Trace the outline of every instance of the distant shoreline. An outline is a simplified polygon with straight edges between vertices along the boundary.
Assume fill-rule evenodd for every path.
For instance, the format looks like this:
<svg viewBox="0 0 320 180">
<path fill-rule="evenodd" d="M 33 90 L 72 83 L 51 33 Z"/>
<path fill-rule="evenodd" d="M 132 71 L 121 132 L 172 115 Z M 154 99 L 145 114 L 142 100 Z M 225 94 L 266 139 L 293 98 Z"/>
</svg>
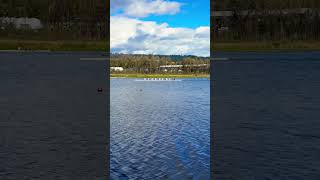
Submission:
<svg viewBox="0 0 320 180">
<path fill-rule="evenodd" d="M 109 51 L 109 44 L 107 41 L 99 40 L 30 40 L 6 39 L 2 39 L 0 42 L 0 52 L 44 52 L 67 51 Z M 313 41 L 310 40 L 306 41 L 241 41 L 219 42 L 211 43 L 211 48 L 212 52 L 249 52 L 247 51 L 256 52 L 261 52 L 266 51 L 266 52 L 289 51 L 320 51 L 320 41 Z"/>
<path fill-rule="evenodd" d="M 241 41 L 221 42 L 212 43 L 211 48 L 212 52 L 250 52 L 248 51 L 255 52 L 261 52 L 265 51 L 267 52 L 288 51 L 319 51 L 320 49 L 320 41 L 312 41 L 308 40 L 310 41 Z"/>
<path fill-rule="evenodd" d="M 210 75 L 208 74 L 128 74 L 113 74 L 111 73 L 110 77 L 113 78 L 210 78 Z"/>
<path fill-rule="evenodd" d="M 45 52 L 53 52 L 50 50 L 0 50 L 0 54 L 1 52 L 8 53 L 17 53 L 32 52 L 40 52 L 38 53 Z"/>
<path fill-rule="evenodd" d="M 45 52 L 66 51 L 108 51 L 108 43 L 107 41 L 99 40 L 96 41 L 92 40 L 53 40 L 52 41 L 48 40 L 0 40 L 0 52 Z"/>
</svg>

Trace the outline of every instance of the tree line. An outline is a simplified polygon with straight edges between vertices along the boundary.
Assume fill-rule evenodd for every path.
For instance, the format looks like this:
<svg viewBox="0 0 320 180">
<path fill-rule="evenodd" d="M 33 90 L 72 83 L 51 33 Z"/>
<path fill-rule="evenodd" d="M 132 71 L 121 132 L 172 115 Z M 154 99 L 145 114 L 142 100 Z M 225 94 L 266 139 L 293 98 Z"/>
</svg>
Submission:
<svg viewBox="0 0 320 180">
<path fill-rule="evenodd" d="M 171 56 L 143 55 L 138 55 L 116 54 L 112 54 L 110 60 L 110 67 L 120 67 L 124 68 L 124 71 L 130 73 L 204 73 L 209 74 L 210 59 L 209 58 L 190 56 L 180 56 L 179 58 L 175 57 L 178 60 L 174 60 Z M 160 67 L 166 65 L 182 65 L 181 67 L 177 67 L 173 66 L 172 68 L 168 67 Z"/>
<path fill-rule="evenodd" d="M 308 8 L 320 8 L 320 1 L 318 0 L 224 0 L 222 1 L 213 1 L 211 4 L 211 10 L 218 11 L 239 10 L 254 10 L 252 9 L 256 10 L 287 9 Z"/>
<path fill-rule="evenodd" d="M 243 40 L 247 41 L 264 40 L 280 41 L 283 40 L 320 40 L 320 0 L 267 0 L 226 0 L 212 3 L 212 15 L 211 22 L 213 25 L 212 39 L 216 41 L 226 41 Z M 219 11 L 228 11 L 232 13 L 227 14 L 213 15 Z"/>
<path fill-rule="evenodd" d="M 40 18 L 45 19 L 46 18 L 48 14 L 46 10 L 48 7 L 48 0 L 0 0 L 0 17 L 29 17 Z"/>
<path fill-rule="evenodd" d="M 35 34 L 42 35 L 47 38 L 62 39 L 74 39 L 97 40 L 105 40 L 109 35 L 109 1 L 93 0 L 0 0 L 0 17 L 13 17 L 20 18 L 18 17 L 39 18 L 45 27 Z M 11 26 L 1 29 L 2 33 L 6 32 L 10 33 L 11 32 L 18 31 Z M 25 32 L 27 34 L 32 34 L 32 31 L 20 30 Z"/>
</svg>

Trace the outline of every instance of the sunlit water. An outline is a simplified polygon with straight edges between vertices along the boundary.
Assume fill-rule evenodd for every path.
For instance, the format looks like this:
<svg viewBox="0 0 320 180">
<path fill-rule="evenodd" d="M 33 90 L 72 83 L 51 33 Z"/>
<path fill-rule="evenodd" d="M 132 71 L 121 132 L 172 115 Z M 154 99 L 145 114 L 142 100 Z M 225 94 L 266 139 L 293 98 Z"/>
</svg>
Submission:
<svg viewBox="0 0 320 180">
<path fill-rule="evenodd" d="M 209 175 L 210 149 L 210 81 L 207 79 L 182 79 L 182 81 L 155 82 L 145 81 L 136 81 L 133 79 L 126 79 L 118 78 L 116 79 L 111 79 L 111 138 L 110 173 L 111 179 L 210 179 Z"/>
</svg>

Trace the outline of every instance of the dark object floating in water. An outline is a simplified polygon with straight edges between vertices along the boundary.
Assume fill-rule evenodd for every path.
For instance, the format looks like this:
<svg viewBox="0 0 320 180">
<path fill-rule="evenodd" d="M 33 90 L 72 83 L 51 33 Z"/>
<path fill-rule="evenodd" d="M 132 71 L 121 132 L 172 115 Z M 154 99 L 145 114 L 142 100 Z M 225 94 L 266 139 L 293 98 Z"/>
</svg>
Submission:
<svg viewBox="0 0 320 180">
<path fill-rule="evenodd" d="M 102 88 L 98 88 L 97 91 L 98 92 L 103 92 L 103 89 Z"/>
</svg>

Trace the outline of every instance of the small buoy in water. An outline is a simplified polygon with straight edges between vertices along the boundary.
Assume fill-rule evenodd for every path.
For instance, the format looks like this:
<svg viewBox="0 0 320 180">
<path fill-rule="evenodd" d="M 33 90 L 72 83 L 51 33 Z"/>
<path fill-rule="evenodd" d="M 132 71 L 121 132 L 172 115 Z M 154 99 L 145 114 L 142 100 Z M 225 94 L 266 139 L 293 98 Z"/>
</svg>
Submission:
<svg viewBox="0 0 320 180">
<path fill-rule="evenodd" d="M 102 88 L 98 88 L 97 90 L 98 92 L 102 92 L 104 90 Z"/>
</svg>

